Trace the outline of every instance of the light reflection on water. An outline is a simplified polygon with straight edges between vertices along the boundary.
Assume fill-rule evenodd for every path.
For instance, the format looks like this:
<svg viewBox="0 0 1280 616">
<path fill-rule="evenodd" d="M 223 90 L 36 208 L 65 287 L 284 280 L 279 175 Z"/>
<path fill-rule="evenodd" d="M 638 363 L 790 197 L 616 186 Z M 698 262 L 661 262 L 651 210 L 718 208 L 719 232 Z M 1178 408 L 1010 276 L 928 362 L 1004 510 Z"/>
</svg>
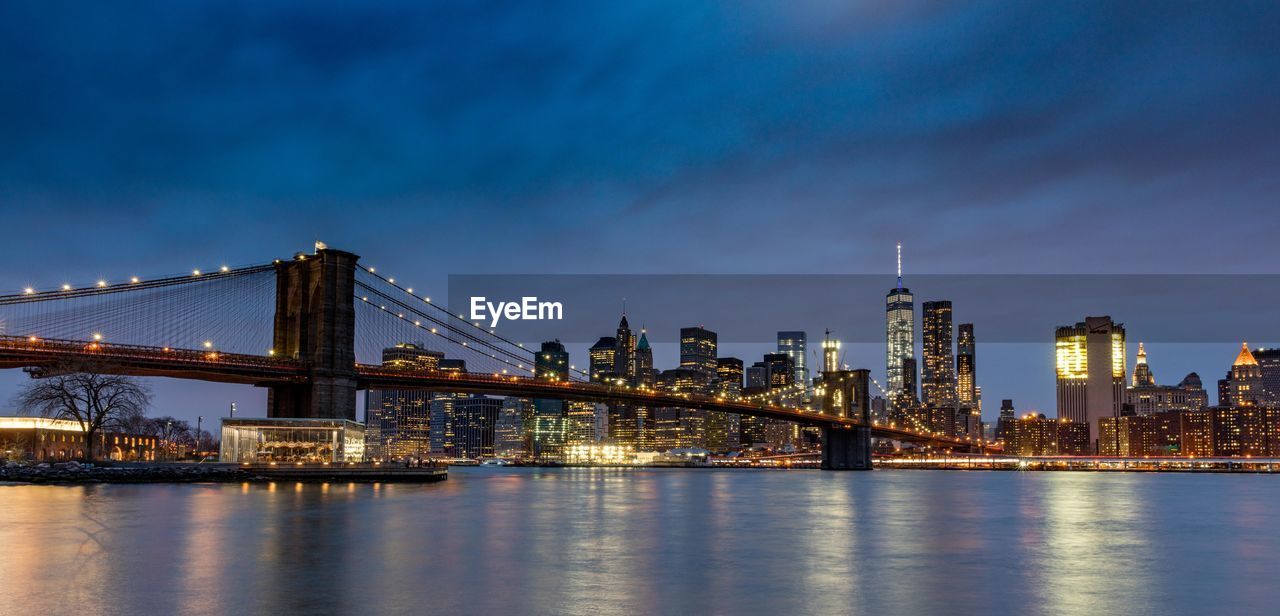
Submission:
<svg viewBox="0 0 1280 616">
<path fill-rule="evenodd" d="M 378 612 L 598 614 L 681 613 L 1144 614 L 1269 613 L 1280 598 L 1280 536 L 1274 521 L 1280 509 L 1280 485 L 1270 476 L 1235 475 L 878 471 L 869 474 L 802 471 L 454 468 L 449 482 L 424 486 L 359 484 L 0 486 L 0 585 L 5 603 L 31 613 L 109 613 Z"/>
</svg>

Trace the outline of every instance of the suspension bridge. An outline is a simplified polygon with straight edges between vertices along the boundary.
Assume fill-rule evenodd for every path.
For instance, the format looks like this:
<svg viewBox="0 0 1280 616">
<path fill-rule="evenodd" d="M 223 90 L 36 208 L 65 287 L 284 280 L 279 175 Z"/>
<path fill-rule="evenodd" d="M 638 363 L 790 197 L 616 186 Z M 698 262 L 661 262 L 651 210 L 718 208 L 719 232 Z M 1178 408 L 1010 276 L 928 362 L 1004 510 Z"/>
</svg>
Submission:
<svg viewBox="0 0 1280 616">
<path fill-rule="evenodd" d="M 824 469 L 870 469 L 872 436 L 927 444 L 948 450 L 980 452 L 984 446 L 966 439 L 875 424 L 870 420 L 867 370 L 841 371 L 832 381 L 844 394 L 814 410 L 773 402 L 674 392 L 627 385 L 591 383 L 584 372 L 570 369 L 567 378 L 537 373 L 536 352 L 449 311 L 430 297 L 360 264 L 357 254 L 319 247 L 314 251 L 267 263 L 144 279 L 134 276 L 119 281 L 101 280 L 89 286 L 30 287 L 0 298 L 0 368 L 23 368 L 35 378 L 84 365 L 102 373 L 248 384 L 268 389 L 267 416 L 283 418 L 334 418 L 356 420 L 356 392 L 367 389 L 424 390 L 693 409 L 771 418 L 822 428 Z M 382 365 L 382 350 L 409 341 L 465 364 L 465 371 Z"/>
</svg>

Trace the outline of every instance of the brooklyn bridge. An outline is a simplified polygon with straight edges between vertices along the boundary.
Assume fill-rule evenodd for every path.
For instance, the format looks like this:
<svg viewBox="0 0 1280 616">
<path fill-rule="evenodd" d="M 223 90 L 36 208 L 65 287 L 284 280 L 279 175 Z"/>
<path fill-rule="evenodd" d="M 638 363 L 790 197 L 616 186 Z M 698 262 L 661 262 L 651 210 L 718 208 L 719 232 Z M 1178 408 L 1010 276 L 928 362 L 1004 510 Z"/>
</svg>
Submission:
<svg viewBox="0 0 1280 616">
<path fill-rule="evenodd" d="M 356 420 L 357 391 L 369 389 L 423 390 L 694 409 L 777 419 L 822 429 L 822 468 L 836 470 L 871 469 L 872 437 L 926 444 L 955 451 L 982 452 L 986 446 L 969 440 L 873 422 L 870 415 L 869 374 L 867 370 L 845 370 L 823 376 L 826 394 L 807 409 L 764 398 L 729 398 L 591 381 L 583 371 L 571 370 L 567 378 L 538 373 L 534 351 L 464 318 L 422 293 L 362 265 L 355 254 L 326 247 L 273 262 L 151 278 L 133 277 L 78 287 L 68 284 L 48 289 L 28 288 L 0 299 L 0 368 L 24 368 L 36 379 L 69 365 L 92 365 L 95 371 L 143 377 L 165 377 L 252 385 L 267 388 L 267 416 L 281 418 L 331 418 Z M 382 348 L 424 338 L 428 348 L 465 361 L 466 371 L 384 366 L 377 361 Z"/>
</svg>

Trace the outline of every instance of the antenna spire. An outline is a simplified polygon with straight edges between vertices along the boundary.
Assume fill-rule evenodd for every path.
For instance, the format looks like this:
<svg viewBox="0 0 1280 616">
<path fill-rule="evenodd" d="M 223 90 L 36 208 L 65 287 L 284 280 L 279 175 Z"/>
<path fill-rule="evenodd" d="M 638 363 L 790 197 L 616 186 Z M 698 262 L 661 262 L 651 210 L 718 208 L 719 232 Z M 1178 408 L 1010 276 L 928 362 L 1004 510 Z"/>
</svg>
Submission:
<svg viewBox="0 0 1280 616">
<path fill-rule="evenodd" d="M 902 275 L 902 246 L 901 242 L 897 242 L 897 287 L 899 290 L 903 290 Z"/>
</svg>

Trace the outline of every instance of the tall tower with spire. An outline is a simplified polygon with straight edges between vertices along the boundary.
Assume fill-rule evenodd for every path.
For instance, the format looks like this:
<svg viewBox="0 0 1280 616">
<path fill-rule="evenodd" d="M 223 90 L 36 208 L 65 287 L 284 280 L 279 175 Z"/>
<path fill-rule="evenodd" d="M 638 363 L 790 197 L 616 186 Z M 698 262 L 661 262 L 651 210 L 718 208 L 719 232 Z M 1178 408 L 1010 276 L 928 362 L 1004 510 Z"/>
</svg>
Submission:
<svg viewBox="0 0 1280 616">
<path fill-rule="evenodd" d="M 616 346 L 614 371 L 616 376 L 628 383 L 635 383 L 637 374 L 636 365 L 636 338 L 629 326 L 624 303 L 624 309 L 616 333 L 615 342 Z"/>
<path fill-rule="evenodd" d="M 899 241 L 897 245 L 897 285 L 887 294 L 886 301 L 886 366 L 888 393 L 893 397 L 904 395 L 915 397 L 914 375 L 905 375 L 906 365 L 914 365 L 914 306 L 913 295 L 903 284 L 901 252 L 903 247 Z M 909 382 L 913 391 L 904 391 Z"/>
<path fill-rule="evenodd" d="M 1265 401 L 1265 396 L 1262 386 L 1262 373 L 1258 362 L 1249 349 L 1245 341 L 1230 371 L 1230 406 L 1255 406 Z"/>
<path fill-rule="evenodd" d="M 1143 343 L 1139 342 L 1136 361 L 1131 382 L 1133 388 L 1146 387 L 1154 387 L 1156 384 L 1153 374 L 1148 366 L 1147 357 Z"/>
</svg>

